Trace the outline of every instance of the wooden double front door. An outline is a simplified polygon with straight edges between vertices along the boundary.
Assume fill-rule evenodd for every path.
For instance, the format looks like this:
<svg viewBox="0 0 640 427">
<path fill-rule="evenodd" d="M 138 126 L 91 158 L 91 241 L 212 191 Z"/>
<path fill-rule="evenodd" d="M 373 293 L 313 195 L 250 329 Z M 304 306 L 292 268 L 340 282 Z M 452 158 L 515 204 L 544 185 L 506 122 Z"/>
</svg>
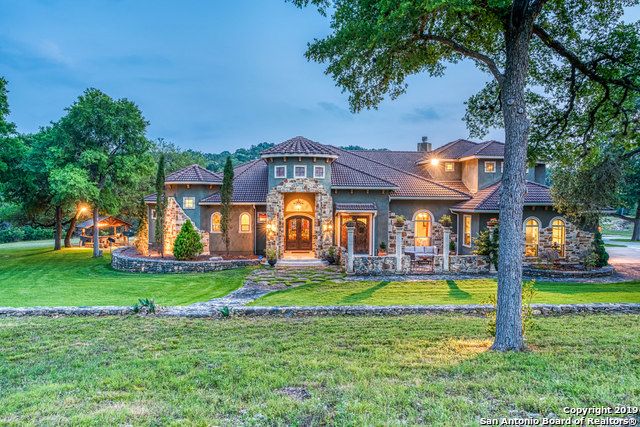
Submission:
<svg viewBox="0 0 640 427">
<path fill-rule="evenodd" d="M 287 218 L 285 222 L 285 249 L 291 251 L 308 251 L 312 249 L 312 221 L 310 218 L 302 216 L 292 216 L 294 217 Z"/>
</svg>

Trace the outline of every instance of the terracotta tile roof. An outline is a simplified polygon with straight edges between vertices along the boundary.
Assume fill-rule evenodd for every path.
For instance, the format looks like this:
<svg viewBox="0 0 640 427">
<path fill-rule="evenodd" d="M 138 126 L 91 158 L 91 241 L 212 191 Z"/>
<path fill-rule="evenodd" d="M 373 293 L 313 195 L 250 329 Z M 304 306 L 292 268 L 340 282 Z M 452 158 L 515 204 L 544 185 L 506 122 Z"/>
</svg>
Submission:
<svg viewBox="0 0 640 427">
<path fill-rule="evenodd" d="M 376 211 L 377 207 L 375 203 L 335 203 L 335 207 L 337 211 L 349 211 L 353 212 L 360 211 Z"/>
<path fill-rule="evenodd" d="M 342 163 L 334 162 L 331 168 L 331 183 L 332 187 L 363 188 L 388 189 L 392 190 L 398 187 L 393 183 L 379 178 L 362 171 L 357 170 Z"/>
<path fill-rule="evenodd" d="M 212 172 L 196 164 L 194 164 L 174 172 L 170 174 L 166 177 L 165 182 L 177 182 L 194 183 L 217 184 L 222 182 L 222 174 Z"/>
<path fill-rule="evenodd" d="M 277 155 L 299 155 L 310 156 L 314 155 L 321 156 L 331 156 L 334 154 L 327 147 L 319 143 L 310 140 L 301 136 L 297 136 L 268 149 L 262 151 L 261 155 L 266 157 Z"/>
<path fill-rule="evenodd" d="M 397 169 L 414 174 L 422 176 L 426 178 L 432 178 L 431 176 L 424 166 L 417 164 L 428 156 L 428 152 L 408 151 L 368 150 L 366 151 L 358 151 L 357 154 L 368 159 L 375 161 L 380 162 Z"/>
<path fill-rule="evenodd" d="M 266 161 L 259 159 L 234 168 L 234 176 L 232 201 L 236 203 L 265 203 L 268 190 L 268 167 Z M 200 203 L 205 204 L 215 204 L 220 203 L 220 193 L 216 192 L 202 200 Z"/>
<path fill-rule="evenodd" d="M 467 194 L 441 184 L 425 177 L 398 169 L 388 165 L 381 160 L 373 160 L 368 158 L 359 151 L 349 151 L 330 146 L 326 146 L 333 150 L 338 157 L 334 162 L 332 168 L 336 165 L 343 165 L 353 170 L 359 171 L 396 185 L 397 189 L 393 192 L 392 197 L 422 198 L 435 199 L 464 200 L 470 198 Z"/>
<path fill-rule="evenodd" d="M 460 180 L 436 180 L 437 183 L 456 190 L 462 192 L 466 194 L 471 195 L 471 192 L 465 184 Z"/>
<path fill-rule="evenodd" d="M 479 211 L 495 211 L 499 210 L 501 181 L 500 181 L 476 193 L 472 199 L 458 204 L 451 208 L 452 210 Z M 544 205 L 552 205 L 553 203 L 550 193 L 549 187 L 533 182 L 527 181 L 526 185 L 525 204 L 529 206 Z"/>
<path fill-rule="evenodd" d="M 458 139 L 433 150 L 425 158 L 422 162 L 424 163 L 432 157 L 436 157 L 442 159 L 458 159 L 477 156 L 480 157 L 484 156 L 489 157 L 504 157 L 504 144 L 498 141 L 492 140 L 479 143 L 463 139 Z"/>
</svg>

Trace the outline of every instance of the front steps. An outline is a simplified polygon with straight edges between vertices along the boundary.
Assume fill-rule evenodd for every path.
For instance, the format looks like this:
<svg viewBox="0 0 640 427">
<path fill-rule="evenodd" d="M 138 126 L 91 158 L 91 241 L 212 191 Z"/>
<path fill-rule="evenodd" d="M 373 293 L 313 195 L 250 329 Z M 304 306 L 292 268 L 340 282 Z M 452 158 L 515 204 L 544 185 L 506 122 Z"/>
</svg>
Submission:
<svg viewBox="0 0 640 427">
<path fill-rule="evenodd" d="M 279 259 L 275 266 L 277 268 L 323 268 L 329 265 L 326 261 L 319 259 L 313 258 L 308 259 Z"/>
</svg>

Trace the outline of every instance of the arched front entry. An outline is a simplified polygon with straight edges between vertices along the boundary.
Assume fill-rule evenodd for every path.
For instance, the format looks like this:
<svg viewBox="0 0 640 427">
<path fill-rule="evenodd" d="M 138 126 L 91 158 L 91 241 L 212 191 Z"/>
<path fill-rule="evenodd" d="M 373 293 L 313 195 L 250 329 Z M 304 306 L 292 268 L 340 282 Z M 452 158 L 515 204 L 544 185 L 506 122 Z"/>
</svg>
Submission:
<svg viewBox="0 0 640 427">
<path fill-rule="evenodd" d="M 311 218 L 304 216 L 291 216 L 285 220 L 285 250 L 290 251 L 310 251 L 312 248 L 312 239 L 313 221 Z"/>
</svg>

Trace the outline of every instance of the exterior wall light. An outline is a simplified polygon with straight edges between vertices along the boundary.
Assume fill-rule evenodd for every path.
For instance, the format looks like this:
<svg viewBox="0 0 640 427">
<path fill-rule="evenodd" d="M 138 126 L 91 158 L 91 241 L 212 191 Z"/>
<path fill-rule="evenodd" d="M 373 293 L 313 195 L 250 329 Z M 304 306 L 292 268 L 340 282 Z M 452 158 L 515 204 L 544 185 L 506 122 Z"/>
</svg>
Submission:
<svg viewBox="0 0 640 427">
<path fill-rule="evenodd" d="M 431 159 L 430 163 L 432 164 L 430 165 L 437 166 L 440 162 L 440 160 L 436 158 L 432 158 L 434 159 Z"/>
</svg>

